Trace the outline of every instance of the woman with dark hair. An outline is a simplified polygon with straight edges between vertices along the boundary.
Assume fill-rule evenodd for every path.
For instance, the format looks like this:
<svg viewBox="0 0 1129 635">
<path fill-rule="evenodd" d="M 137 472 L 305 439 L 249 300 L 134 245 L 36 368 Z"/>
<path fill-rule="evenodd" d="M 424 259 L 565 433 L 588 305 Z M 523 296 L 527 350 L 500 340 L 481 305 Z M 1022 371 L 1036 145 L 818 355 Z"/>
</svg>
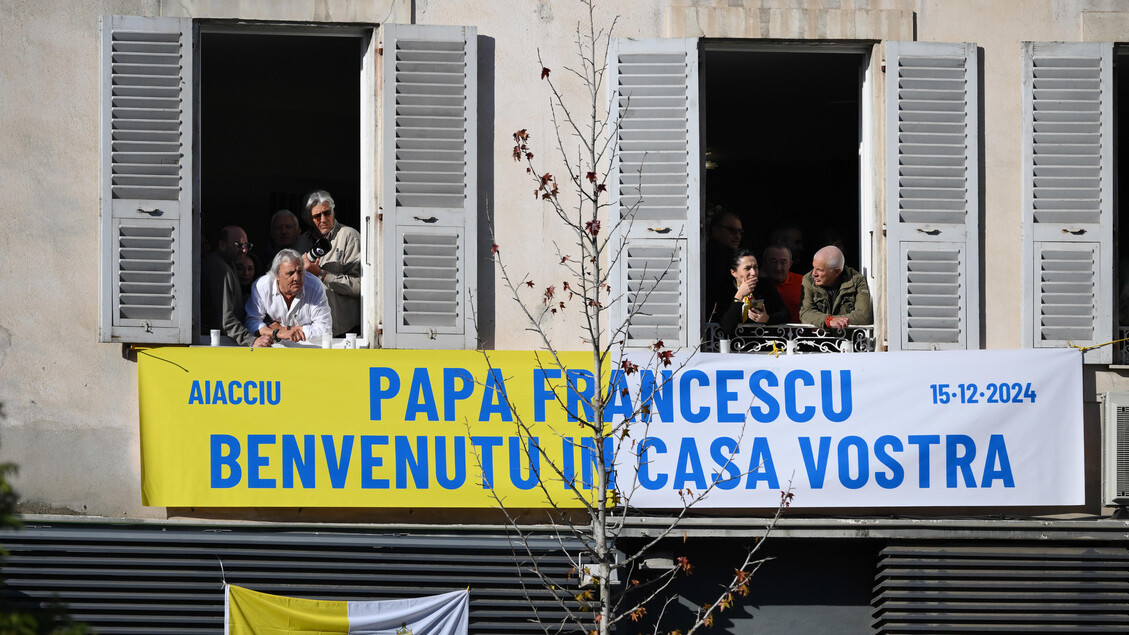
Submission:
<svg viewBox="0 0 1129 635">
<path fill-rule="evenodd" d="M 734 252 L 730 265 L 733 293 L 732 299 L 719 321 L 720 328 L 725 337 L 732 338 L 735 333 L 737 325 L 743 323 L 780 324 L 788 322 L 790 314 L 772 283 L 758 286 L 759 274 L 759 267 L 753 251 L 746 249 L 739 249 Z"/>
</svg>

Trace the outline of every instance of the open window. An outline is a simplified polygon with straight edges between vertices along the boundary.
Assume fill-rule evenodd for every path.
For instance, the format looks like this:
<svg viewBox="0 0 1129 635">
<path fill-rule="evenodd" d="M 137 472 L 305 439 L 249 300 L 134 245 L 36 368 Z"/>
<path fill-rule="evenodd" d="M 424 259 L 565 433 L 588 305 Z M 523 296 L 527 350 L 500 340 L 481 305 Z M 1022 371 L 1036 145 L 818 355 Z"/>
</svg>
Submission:
<svg viewBox="0 0 1129 635">
<path fill-rule="evenodd" d="M 888 343 L 891 349 L 972 348 L 979 347 L 978 232 L 978 72 L 974 45 L 887 42 L 885 179 L 888 238 L 885 289 L 878 289 L 874 258 L 877 206 L 870 193 L 883 176 L 876 173 L 874 95 L 877 70 L 868 44 L 687 40 L 617 40 L 612 49 L 609 91 L 620 119 L 611 195 L 619 214 L 634 221 L 620 226 L 627 250 L 613 275 L 626 295 L 614 308 L 613 325 L 630 318 L 627 345 L 645 346 L 655 339 L 697 346 L 704 320 L 704 210 L 720 208 L 738 215 L 745 230 L 744 245 L 761 251 L 772 228 L 794 224 L 803 231 L 805 251 L 795 258 L 795 271 L 808 271 L 814 250 L 837 239 L 850 265 L 867 275 L 873 297 L 886 293 Z"/>
<path fill-rule="evenodd" d="M 474 347 L 475 337 L 467 292 L 476 279 L 475 259 L 477 214 L 474 166 L 476 143 L 476 33 L 471 28 L 388 25 L 376 28 L 317 25 L 198 23 L 190 19 L 107 16 L 103 22 L 102 167 L 103 235 L 100 335 L 102 341 L 190 344 L 198 340 L 194 323 L 202 246 L 227 225 L 240 225 L 255 244 L 268 242 L 270 216 L 280 208 L 299 214 L 305 193 L 324 188 L 335 197 L 337 221 L 360 231 L 362 259 L 362 340 L 375 347 L 382 331 L 386 347 Z M 385 214 L 385 244 L 378 249 L 379 200 Z M 403 231 L 418 218 L 419 227 Z"/>
</svg>

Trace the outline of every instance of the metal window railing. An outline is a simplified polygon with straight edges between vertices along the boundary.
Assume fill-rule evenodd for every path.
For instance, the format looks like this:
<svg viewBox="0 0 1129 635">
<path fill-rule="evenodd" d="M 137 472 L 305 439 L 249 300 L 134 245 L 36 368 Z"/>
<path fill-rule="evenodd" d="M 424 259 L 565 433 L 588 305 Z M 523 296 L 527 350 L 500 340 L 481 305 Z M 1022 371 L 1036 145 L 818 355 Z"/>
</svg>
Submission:
<svg viewBox="0 0 1129 635">
<path fill-rule="evenodd" d="M 787 354 L 866 352 L 875 350 L 873 326 L 853 326 L 846 329 L 833 329 L 802 324 L 764 325 L 743 324 L 738 326 L 734 337 L 730 339 L 730 351 L 736 353 L 768 353 L 779 352 Z M 719 352 L 722 334 L 717 323 L 709 323 L 706 328 L 706 335 L 701 349 L 705 352 Z"/>
</svg>

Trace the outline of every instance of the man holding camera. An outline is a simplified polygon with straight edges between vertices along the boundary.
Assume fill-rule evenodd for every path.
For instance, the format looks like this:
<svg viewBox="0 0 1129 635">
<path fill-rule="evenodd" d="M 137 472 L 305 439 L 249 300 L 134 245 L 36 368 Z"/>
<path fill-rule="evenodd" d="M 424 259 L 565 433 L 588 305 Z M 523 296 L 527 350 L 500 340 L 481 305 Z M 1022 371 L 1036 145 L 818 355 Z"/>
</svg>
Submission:
<svg viewBox="0 0 1129 635">
<path fill-rule="evenodd" d="M 334 336 L 338 336 L 357 331 L 360 323 L 360 281 L 361 275 L 360 238 L 359 231 L 336 222 L 334 211 L 335 203 L 330 194 L 323 190 L 316 190 L 308 195 L 305 204 L 305 213 L 313 228 L 308 234 L 304 234 L 298 239 L 297 248 L 302 255 L 305 270 L 319 279 L 325 286 L 332 315 Z"/>
</svg>

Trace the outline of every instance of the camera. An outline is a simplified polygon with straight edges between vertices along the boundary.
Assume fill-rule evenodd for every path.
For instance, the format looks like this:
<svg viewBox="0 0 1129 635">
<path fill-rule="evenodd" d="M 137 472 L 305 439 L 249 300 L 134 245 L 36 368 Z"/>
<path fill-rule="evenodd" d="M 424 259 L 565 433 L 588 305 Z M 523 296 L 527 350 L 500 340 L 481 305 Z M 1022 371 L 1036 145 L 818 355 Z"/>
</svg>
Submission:
<svg viewBox="0 0 1129 635">
<path fill-rule="evenodd" d="M 320 236 L 313 239 L 311 247 L 306 254 L 306 257 L 311 261 L 315 261 L 328 253 L 332 248 L 329 239 L 324 236 Z"/>
</svg>

